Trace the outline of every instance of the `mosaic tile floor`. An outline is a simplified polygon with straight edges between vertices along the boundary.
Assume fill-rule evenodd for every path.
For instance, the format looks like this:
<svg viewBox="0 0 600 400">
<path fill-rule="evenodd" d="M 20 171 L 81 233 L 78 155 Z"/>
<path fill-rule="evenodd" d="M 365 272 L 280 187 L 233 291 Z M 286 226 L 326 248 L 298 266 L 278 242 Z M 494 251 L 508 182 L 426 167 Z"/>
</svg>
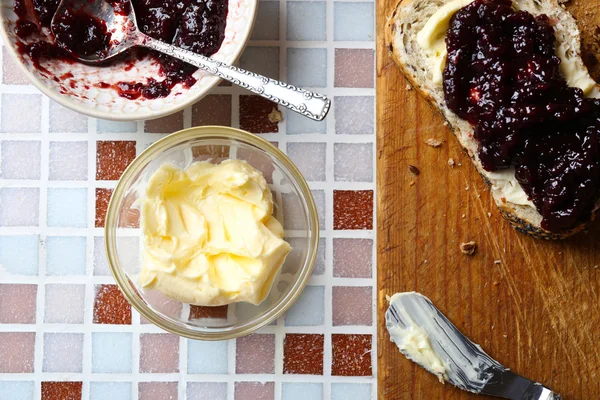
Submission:
<svg viewBox="0 0 600 400">
<path fill-rule="evenodd" d="M 261 1 L 252 40 L 240 60 L 240 66 L 328 94 L 335 104 L 325 123 L 316 123 L 281 109 L 285 119 L 277 125 L 267 118 L 274 105 L 237 88 L 222 84 L 199 103 L 175 115 L 155 121 L 119 123 L 83 117 L 57 105 L 29 85 L 2 48 L 2 78 L 0 88 L 0 400 L 135 399 L 241 400 L 302 399 L 364 400 L 376 398 L 376 354 L 374 234 L 374 4 L 370 1 Z M 144 321 L 123 298 L 110 275 L 103 250 L 103 223 L 110 194 L 123 170 L 138 153 L 154 141 L 175 130 L 203 124 L 228 125 L 248 130 L 276 143 L 297 163 L 312 187 L 321 218 L 321 238 L 318 262 L 308 286 L 299 301 L 276 323 L 251 336 L 226 342 L 207 343 L 178 338 Z M 226 309 L 191 308 L 195 315 L 226 313 Z"/>
</svg>

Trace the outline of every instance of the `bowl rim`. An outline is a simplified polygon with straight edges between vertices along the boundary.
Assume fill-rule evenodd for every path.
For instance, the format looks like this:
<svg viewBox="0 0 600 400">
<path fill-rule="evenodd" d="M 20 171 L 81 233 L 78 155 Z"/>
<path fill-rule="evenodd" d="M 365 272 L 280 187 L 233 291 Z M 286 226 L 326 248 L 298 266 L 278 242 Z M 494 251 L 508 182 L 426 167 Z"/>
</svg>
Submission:
<svg viewBox="0 0 600 400">
<path fill-rule="evenodd" d="M 94 108 L 88 108 L 76 101 L 72 100 L 70 96 L 62 94 L 46 85 L 28 68 L 24 64 L 6 30 L 5 15 L 6 5 L 3 0 L 0 9 L 0 35 L 4 44 L 8 51 L 12 60 L 31 83 L 45 95 L 62 106 L 90 117 L 107 120 L 123 122 L 150 120 L 161 118 L 174 114 L 196 103 L 211 92 L 221 81 L 222 79 L 215 75 L 207 77 L 207 85 L 205 91 L 200 91 L 186 100 L 172 108 L 166 110 L 125 113 L 116 114 L 109 111 L 104 111 Z M 256 21 L 259 0 L 243 0 L 248 2 L 248 6 L 251 7 L 250 14 L 250 23 L 248 24 L 244 33 L 244 39 L 240 46 L 232 52 L 232 57 L 230 61 L 224 60 L 231 65 L 235 64 L 247 46 Z"/>
<path fill-rule="evenodd" d="M 308 184 L 300 171 L 286 154 L 266 140 L 243 130 L 229 127 L 211 125 L 189 128 L 178 131 L 157 141 L 144 150 L 124 171 L 113 192 L 108 206 L 104 229 L 105 239 L 105 250 L 109 266 L 115 280 L 126 298 L 141 315 L 159 327 L 169 332 L 192 339 L 203 340 L 227 340 L 247 335 L 270 323 L 281 316 L 295 302 L 306 286 L 311 275 L 316 261 L 320 232 L 318 213 L 312 193 Z M 259 149 L 276 158 L 290 173 L 302 195 L 308 216 L 309 224 L 308 228 L 309 240 L 308 254 L 304 266 L 290 291 L 273 307 L 266 312 L 262 318 L 238 327 L 219 332 L 199 332 L 176 324 L 152 311 L 139 297 L 131 286 L 116 254 L 116 234 L 119 205 L 124 197 L 126 189 L 138 175 L 142 167 L 152 160 L 155 156 L 172 147 L 186 141 L 203 137 L 217 139 L 232 139 L 253 145 Z"/>
</svg>

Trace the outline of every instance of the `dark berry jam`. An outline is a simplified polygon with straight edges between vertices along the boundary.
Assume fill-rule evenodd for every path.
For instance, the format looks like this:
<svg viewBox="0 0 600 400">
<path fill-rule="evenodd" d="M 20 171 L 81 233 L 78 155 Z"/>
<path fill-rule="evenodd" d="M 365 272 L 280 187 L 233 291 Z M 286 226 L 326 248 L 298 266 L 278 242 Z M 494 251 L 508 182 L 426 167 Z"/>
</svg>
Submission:
<svg viewBox="0 0 600 400">
<path fill-rule="evenodd" d="M 210 56 L 218 51 L 225 37 L 225 28 L 228 9 L 228 0 L 132 0 L 104 0 L 111 5 L 117 14 L 128 15 L 133 5 L 139 29 L 150 36 L 200 54 Z M 43 72 L 50 73 L 41 66 L 41 61 L 48 59 L 67 59 L 76 62 L 69 54 L 88 56 L 105 54 L 110 40 L 105 24 L 91 16 L 69 10 L 58 17 L 52 30 L 56 37 L 56 44 L 41 39 L 31 42 L 32 38 L 41 37 L 42 28 L 49 28 L 60 0 L 15 0 L 14 9 L 19 18 L 15 27 L 15 32 L 20 39 L 28 39 L 28 44 L 19 43 L 20 54 L 28 54 L 35 66 Z M 129 99 L 167 97 L 177 83 L 189 88 L 197 82 L 193 76 L 197 68 L 172 57 L 155 52 L 142 49 L 136 49 L 122 57 L 109 63 L 123 63 L 125 68 L 130 67 L 132 59 L 138 59 L 148 56 L 155 57 L 161 68 L 160 79 L 151 79 L 144 83 L 138 82 L 120 82 L 113 85 L 103 84 L 97 85 L 104 88 L 111 87 L 123 97 Z"/>
<path fill-rule="evenodd" d="M 515 167 L 517 180 L 543 217 L 541 227 L 552 232 L 561 232 L 589 219 L 600 190 L 600 100 L 585 98 L 582 90 L 569 87 L 559 71 L 560 60 L 555 54 L 555 36 L 551 21 L 544 14 L 536 17 L 527 12 L 512 10 L 511 0 L 476 0 L 460 10 L 452 17 L 446 40 L 448 55 L 443 75 L 445 100 L 450 109 L 473 126 L 475 139 L 479 142 L 479 157 L 484 168 L 489 171 Z"/>
<path fill-rule="evenodd" d="M 102 20 L 80 11 L 66 10 L 55 17 L 52 22 L 52 31 L 56 37 L 57 45 L 77 57 L 83 57 L 92 56 L 103 57 L 107 55 L 111 35 L 107 30 L 106 23 Z"/>
</svg>

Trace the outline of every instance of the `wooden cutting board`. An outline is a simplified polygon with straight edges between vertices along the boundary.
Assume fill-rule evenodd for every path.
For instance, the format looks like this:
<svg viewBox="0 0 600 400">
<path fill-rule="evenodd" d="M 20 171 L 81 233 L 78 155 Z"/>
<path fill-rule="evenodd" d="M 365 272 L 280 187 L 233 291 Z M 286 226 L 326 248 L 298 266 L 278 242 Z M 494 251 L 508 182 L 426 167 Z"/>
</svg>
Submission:
<svg viewBox="0 0 600 400">
<path fill-rule="evenodd" d="M 563 395 L 563 399 L 600 399 L 600 243 L 600 220 L 586 232 L 560 242 L 540 241 L 516 232 L 501 217 L 492 200 L 488 189 L 442 120 L 406 81 L 387 53 L 383 40 L 384 22 L 398 0 L 377 0 L 377 171 L 378 277 L 378 365 L 379 399 L 473 399 L 477 396 L 437 382 L 435 377 L 404 358 L 390 341 L 385 326 L 386 296 L 399 291 L 417 291 L 427 295 L 466 334 L 505 366 L 529 378 L 543 383 Z M 583 32 L 585 49 L 599 55 L 597 41 L 600 37 L 600 0 L 580 0 L 568 7 L 578 19 Z M 471 240 L 477 242 L 478 252 L 472 256 L 463 255 L 459 249 L 460 244 Z M 444 140 L 441 147 L 434 149 L 423 142 L 429 138 Z M 592 75 L 599 78 L 596 58 L 588 54 L 585 59 L 595 70 Z M 421 173 L 416 177 L 408 171 L 409 164 L 419 167 Z M 453 169 L 447 164 L 450 157 L 456 164 Z"/>
</svg>

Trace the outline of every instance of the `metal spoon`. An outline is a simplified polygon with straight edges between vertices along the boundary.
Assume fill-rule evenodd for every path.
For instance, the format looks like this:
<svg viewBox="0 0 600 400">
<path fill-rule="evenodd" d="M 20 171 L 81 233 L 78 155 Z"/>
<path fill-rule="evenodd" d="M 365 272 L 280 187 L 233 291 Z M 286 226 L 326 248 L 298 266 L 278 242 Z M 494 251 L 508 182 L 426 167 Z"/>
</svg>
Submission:
<svg viewBox="0 0 600 400">
<path fill-rule="evenodd" d="M 179 59 L 244 88 L 254 93 L 312 119 L 319 121 L 323 120 L 329 111 L 331 102 L 326 96 L 306 90 L 233 66 L 224 63 L 163 42 L 153 38 L 141 32 L 138 28 L 133 6 L 127 7 L 130 11 L 128 15 L 119 15 L 107 0 L 62 0 L 52 20 L 53 30 L 58 16 L 70 10 L 79 11 L 94 17 L 106 23 L 107 31 L 111 33 L 111 38 L 108 51 L 100 55 L 94 54 L 87 56 L 72 53 L 73 56 L 86 63 L 98 63 L 103 62 L 123 52 L 132 47 L 140 46 L 149 48 Z"/>
</svg>

